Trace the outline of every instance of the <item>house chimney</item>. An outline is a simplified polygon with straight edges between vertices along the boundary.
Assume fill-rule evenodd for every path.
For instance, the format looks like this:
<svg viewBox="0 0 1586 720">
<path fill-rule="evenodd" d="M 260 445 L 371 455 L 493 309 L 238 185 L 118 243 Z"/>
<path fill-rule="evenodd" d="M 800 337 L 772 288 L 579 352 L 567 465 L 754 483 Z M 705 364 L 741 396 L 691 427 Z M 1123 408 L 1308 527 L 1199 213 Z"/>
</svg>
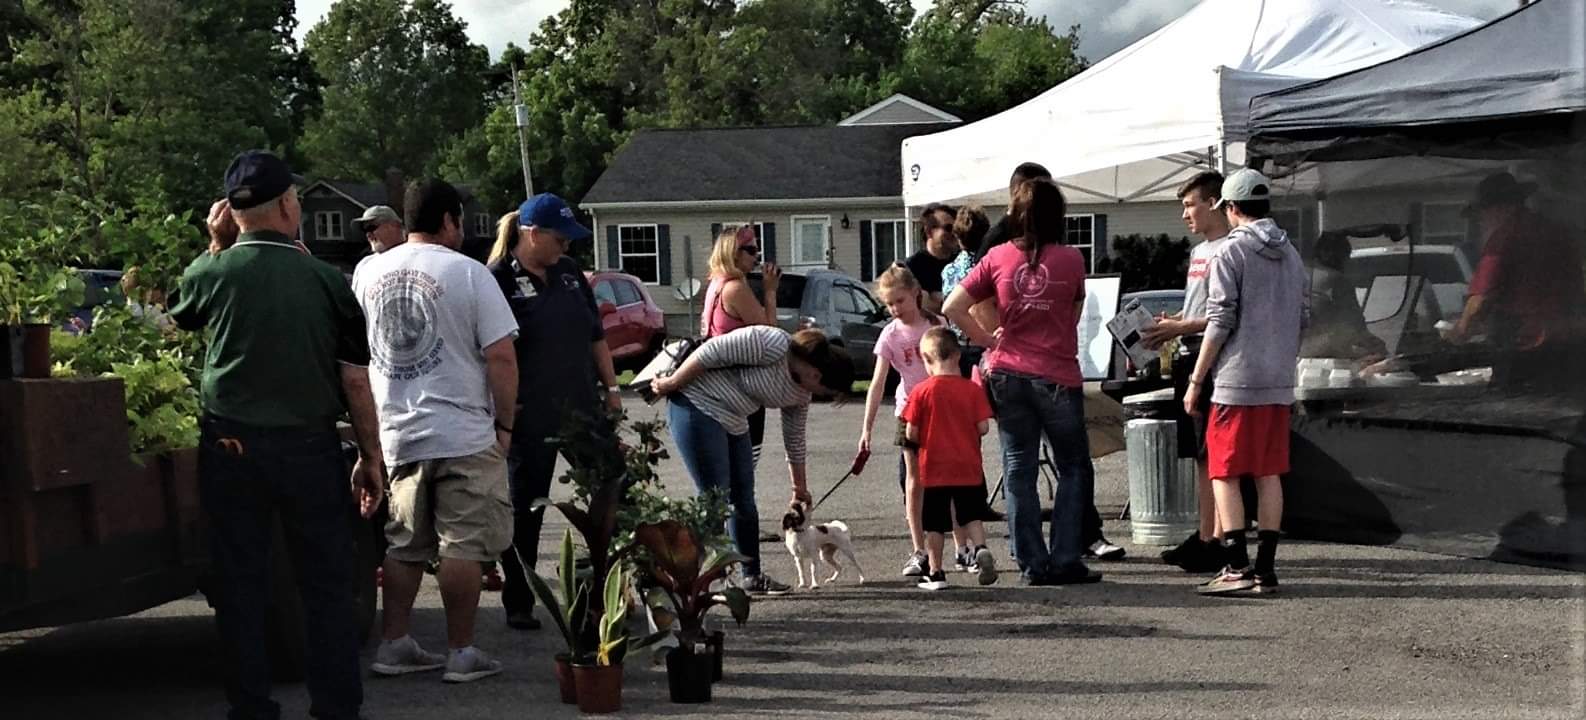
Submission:
<svg viewBox="0 0 1586 720">
<path fill-rule="evenodd" d="M 405 198 L 405 189 L 404 174 L 400 169 L 393 167 L 386 169 L 384 177 L 384 184 L 386 192 L 387 205 L 393 208 L 398 215 L 405 218 L 404 202 Z"/>
</svg>

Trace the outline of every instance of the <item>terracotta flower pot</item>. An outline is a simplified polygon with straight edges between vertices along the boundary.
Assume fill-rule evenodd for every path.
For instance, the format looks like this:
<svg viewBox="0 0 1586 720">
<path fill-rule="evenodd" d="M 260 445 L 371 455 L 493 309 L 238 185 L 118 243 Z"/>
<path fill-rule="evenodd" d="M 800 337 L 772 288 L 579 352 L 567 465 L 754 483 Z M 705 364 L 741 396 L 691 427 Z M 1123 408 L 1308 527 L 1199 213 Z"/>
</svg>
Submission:
<svg viewBox="0 0 1586 720">
<path fill-rule="evenodd" d="M 555 675 L 559 686 L 561 701 L 565 704 L 574 704 L 578 702 L 575 677 L 570 655 L 563 653 L 555 656 Z"/>
<path fill-rule="evenodd" d="M 577 704 L 580 711 L 587 714 L 605 714 L 620 711 L 623 674 L 623 667 L 619 665 L 602 666 L 598 665 L 573 665 L 573 671 L 575 680 Z"/>
<path fill-rule="evenodd" d="M 710 702 L 712 698 L 711 688 L 714 659 L 713 654 L 707 647 L 704 652 L 696 654 L 693 649 L 685 646 L 672 649 L 667 655 L 666 662 L 669 692 L 671 701 L 675 703 L 703 703 Z"/>
</svg>

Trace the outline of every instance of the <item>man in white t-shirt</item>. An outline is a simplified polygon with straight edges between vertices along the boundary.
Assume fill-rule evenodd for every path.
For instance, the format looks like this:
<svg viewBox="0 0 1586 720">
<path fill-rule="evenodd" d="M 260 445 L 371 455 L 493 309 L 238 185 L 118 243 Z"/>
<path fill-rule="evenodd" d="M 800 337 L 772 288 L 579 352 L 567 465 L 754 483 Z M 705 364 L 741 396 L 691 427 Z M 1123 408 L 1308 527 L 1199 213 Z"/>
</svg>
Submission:
<svg viewBox="0 0 1586 720">
<path fill-rule="evenodd" d="M 1191 417 L 1181 409 L 1188 380 L 1193 372 L 1207 323 L 1208 269 L 1210 258 L 1232 229 L 1224 213 L 1214 207 L 1220 198 L 1224 178 L 1219 172 L 1207 171 L 1197 175 L 1180 187 L 1178 194 L 1183 209 L 1182 217 L 1190 231 L 1204 239 L 1192 248 L 1186 281 L 1184 305 L 1181 312 L 1173 316 L 1163 316 L 1143 334 L 1146 346 L 1155 348 L 1174 338 L 1181 339 L 1171 370 L 1175 391 L 1175 405 L 1179 429 L 1178 436 L 1179 458 L 1195 458 L 1197 466 L 1197 492 L 1200 527 L 1179 546 L 1162 553 L 1162 560 L 1190 572 L 1212 572 L 1224 566 L 1220 542 L 1222 533 L 1218 526 L 1208 473 L 1205 441 L 1206 421 L 1205 408 L 1199 417 Z M 1205 404 L 1209 406 L 1210 393 L 1208 388 Z"/>
<path fill-rule="evenodd" d="M 501 672 L 501 664 L 473 646 L 482 563 L 493 561 L 511 544 L 513 526 L 507 481 L 506 451 L 510 442 L 517 390 L 516 321 L 497 284 L 484 266 L 461 253 L 462 197 L 453 185 L 434 179 L 409 188 L 406 200 L 410 232 L 405 243 L 359 263 L 352 285 L 366 316 L 371 350 L 370 379 L 378 410 L 384 459 L 390 471 L 390 519 L 385 530 L 390 543 L 383 569 L 383 639 L 371 669 L 378 674 L 393 675 L 444 668 L 446 682 L 469 682 Z M 438 559 L 450 654 L 427 653 L 408 633 L 411 611 L 427 563 Z"/>
</svg>

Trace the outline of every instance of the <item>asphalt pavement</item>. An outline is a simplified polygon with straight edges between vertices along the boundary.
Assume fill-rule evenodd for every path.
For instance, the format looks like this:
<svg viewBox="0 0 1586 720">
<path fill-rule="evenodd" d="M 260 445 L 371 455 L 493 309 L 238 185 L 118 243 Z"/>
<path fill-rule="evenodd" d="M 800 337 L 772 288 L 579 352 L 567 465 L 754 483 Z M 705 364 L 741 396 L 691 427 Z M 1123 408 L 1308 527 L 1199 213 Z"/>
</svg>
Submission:
<svg viewBox="0 0 1586 720">
<path fill-rule="evenodd" d="M 991 526 L 992 546 L 1005 566 L 996 586 L 978 587 L 967 574 L 950 575 L 954 588 L 930 594 L 897 576 L 908 549 L 891 450 L 880 445 L 866 473 L 842 486 L 816 516 L 848 522 L 868 581 L 863 587 L 844 577 L 836 585 L 756 602 L 748 625 L 728 629 L 726 675 L 710 705 L 675 705 L 668 702 L 664 669 L 642 655 L 629 658 L 622 717 L 739 716 L 806 718 L 1579 718 L 1586 715 L 1586 580 L 1579 574 L 1384 548 L 1286 541 L 1278 554 L 1283 593 L 1275 597 L 1207 598 L 1193 592 L 1198 579 L 1157 561 L 1158 548 L 1131 545 L 1128 522 L 1116 520 L 1128 494 L 1122 453 L 1097 461 L 1097 498 L 1110 537 L 1130 550 L 1126 561 L 1094 565 L 1107 574 L 1102 584 L 1060 588 L 1018 588 L 1000 523 Z M 0 718 L 221 718 L 225 710 L 212 617 L 202 598 L 195 596 L 127 618 L 0 635 Z M 366 679 L 367 717 L 423 720 L 576 717 L 576 709 L 558 704 L 551 659 L 561 642 L 554 629 L 523 633 L 506 628 L 497 595 L 484 596 L 479 644 L 508 664 L 505 674 L 466 686 L 442 685 L 438 674 Z M 810 412 L 811 486 L 817 497 L 839 478 L 853 455 L 862 408 L 859 402 Z M 762 529 L 775 531 L 789 493 L 776 411 L 771 412 L 758 488 Z M 428 648 L 444 647 L 443 619 L 434 582 L 427 580 L 416 610 L 415 634 Z M 795 578 L 791 559 L 779 542 L 761 547 L 768 571 L 786 582 Z M 307 717 L 307 698 L 301 684 L 276 688 L 287 717 Z M 661 467 L 669 492 L 690 493 L 691 485 L 675 455 Z M 545 526 L 543 547 L 553 548 L 565 525 L 553 512 Z M 988 476 L 999 476 L 995 433 L 985 444 Z M 630 398 L 630 411 L 642 419 L 658 411 Z M 876 437 L 890 438 L 890 418 L 881 419 Z"/>
</svg>

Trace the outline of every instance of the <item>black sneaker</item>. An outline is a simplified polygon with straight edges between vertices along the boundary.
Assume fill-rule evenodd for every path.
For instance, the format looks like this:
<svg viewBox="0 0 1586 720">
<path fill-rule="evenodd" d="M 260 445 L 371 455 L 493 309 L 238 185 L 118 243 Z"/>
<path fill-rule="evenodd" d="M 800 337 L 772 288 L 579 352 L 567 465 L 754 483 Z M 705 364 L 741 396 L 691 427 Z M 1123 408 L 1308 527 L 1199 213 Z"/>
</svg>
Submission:
<svg viewBox="0 0 1586 720">
<path fill-rule="evenodd" d="M 1050 585 L 1067 585 L 1099 583 L 1102 579 L 1102 574 L 1081 565 L 1049 576 Z"/>
<path fill-rule="evenodd" d="M 1254 576 L 1255 583 L 1254 592 L 1261 594 L 1277 594 L 1279 591 L 1279 582 L 1275 572 L 1270 572 L 1266 573 L 1256 573 Z"/>
<path fill-rule="evenodd" d="M 534 615 L 532 609 L 526 611 L 508 612 L 506 621 L 509 628 L 520 630 L 538 630 L 542 628 L 542 623 Z"/>
<path fill-rule="evenodd" d="M 777 581 L 765 574 L 755 576 L 746 576 L 743 583 L 742 588 L 745 592 L 751 595 L 772 596 L 786 595 L 792 591 L 791 587 Z"/>
<path fill-rule="evenodd" d="M 1191 533 L 1186 539 L 1177 546 L 1161 552 L 1160 556 L 1164 563 L 1182 567 L 1182 561 L 1200 551 L 1205 543 L 1200 540 L 1198 531 Z"/>
<path fill-rule="evenodd" d="M 974 550 L 967 546 L 955 549 L 955 570 L 961 572 L 973 570 L 974 559 Z"/>
<path fill-rule="evenodd" d="M 917 587 L 929 591 L 937 591 L 946 589 L 950 587 L 944 571 L 938 571 L 921 578 L 917 584 Z"/>
<path fill-rule="evenodd" d="M 1215 541 L 1209 543 L 1201 541 L 1197 534 L 1178 547 L 1163 553 L 1164 560 L 1190 573 L 1208 573 L 1218 571 L 1227 564 L 1221 544 Z M 1173 554 L 1169 560 L 1169 553 Z"/>
</svg>

